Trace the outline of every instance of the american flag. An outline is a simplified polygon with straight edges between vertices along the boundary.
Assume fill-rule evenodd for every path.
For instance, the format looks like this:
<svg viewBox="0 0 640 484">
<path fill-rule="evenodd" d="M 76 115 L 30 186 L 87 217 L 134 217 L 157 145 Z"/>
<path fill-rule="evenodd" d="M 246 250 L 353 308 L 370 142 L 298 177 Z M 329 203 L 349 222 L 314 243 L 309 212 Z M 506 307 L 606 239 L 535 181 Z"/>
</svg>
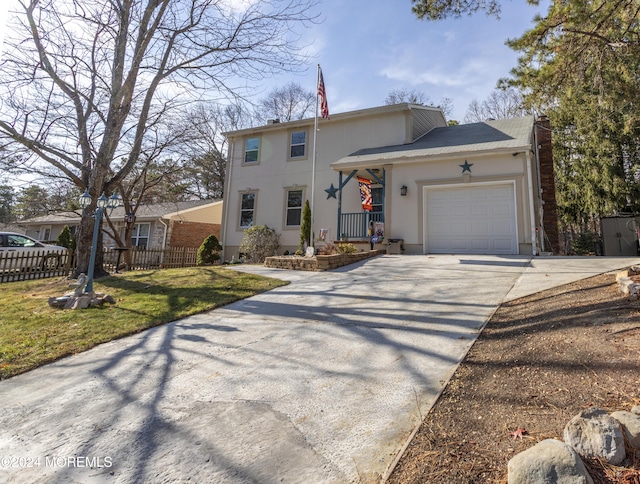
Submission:
<svg viewBox="0 0 640 484">
<path fill-rule="evenodd" d="M 372 202 L 371 181 L 364 178 L 358 177 L 361 199 L 363 210 L 368 211 L 372 211 Z"/>
<path fill-rule="evenodd" d="M 319 76 L 318 91 L 317 93 L 320 99 L 320 109 L 321 117 L 326 119 L 330 119 L 329 117 L 329 113 L 327 100 L 325 87 L 322 72 L 319 67 Z"/>
</svg>

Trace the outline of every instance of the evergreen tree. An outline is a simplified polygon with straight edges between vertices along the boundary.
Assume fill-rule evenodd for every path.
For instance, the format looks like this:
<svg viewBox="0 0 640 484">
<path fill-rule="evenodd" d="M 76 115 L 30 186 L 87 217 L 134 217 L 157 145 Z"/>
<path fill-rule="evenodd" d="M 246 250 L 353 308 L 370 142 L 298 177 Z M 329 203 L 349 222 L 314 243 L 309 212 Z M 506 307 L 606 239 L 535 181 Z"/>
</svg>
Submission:
<svg viewBox="0 0 640 484">
<path fill-rule="evenodd" d="M 310 242 L 309 240 L 311 227 L 311 213 L 310 204 L 308 200 L 306 200 L 303 210 L 302 215 L 302 222 L 300 230 L 300 234 L 299 251 L 304 253 L 304 248 L 306 242 L 307 246 Z"/>
<path fill-rule="evenodd" d="M 525 105 L 549 116 L 554 132 L 554 157 L 556 168 L 559 213 L 564 221 L 586 228 L 601 216 L 629 210 L 639 211 L 640 177 L 640 113 L 636 108 L 640 102 L 640 85 L 637 81 L 637 73 L 640 67 L 640 33 L 637 1 L 623 0 L 618 2 L 552 2 L 545 16 L 536 18 L 534 27 L 517 39 L 511 40 L 507 43 L 521 54 L 511 80 L 504 80 L 501 84 L 515 86 L 526 92 Z"/>
</svg>

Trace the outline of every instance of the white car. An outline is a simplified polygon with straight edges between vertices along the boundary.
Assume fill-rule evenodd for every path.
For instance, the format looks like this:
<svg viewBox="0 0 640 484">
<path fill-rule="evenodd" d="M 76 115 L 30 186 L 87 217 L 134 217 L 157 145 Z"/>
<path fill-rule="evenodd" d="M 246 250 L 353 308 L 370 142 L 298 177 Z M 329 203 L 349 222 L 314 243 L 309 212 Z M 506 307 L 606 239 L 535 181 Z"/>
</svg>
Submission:
<svg viewBox="0 0 640 484">
<path fill-rule="evenodd" d="M 23 270 L 52 270 L 58 268 L 62 262 L 67 249 L 56 245 L 44 244 L 22 234 L 7 232 L 0 232 L 0 272 Z"/>
</svg>

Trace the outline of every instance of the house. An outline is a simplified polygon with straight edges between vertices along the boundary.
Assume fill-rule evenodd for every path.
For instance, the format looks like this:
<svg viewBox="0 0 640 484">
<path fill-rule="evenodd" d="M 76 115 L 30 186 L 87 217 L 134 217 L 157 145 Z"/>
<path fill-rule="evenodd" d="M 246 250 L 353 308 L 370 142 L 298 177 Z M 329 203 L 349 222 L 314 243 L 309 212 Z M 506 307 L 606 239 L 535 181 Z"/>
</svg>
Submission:
<svg viewBox="0 0 640 484">
<path fill-rule="evenodd" d="M 157 249 L 176 247 L 199 247 L 207 236 L 214 234 L 219 238 L 222 218 L 222 200 L 198 200 L 194 201 L 163 203 L 148 205 L 141 205 L 136 212 L 132 236 L 132 245 L 136 247 L 145 247 Z M 20 222 L 27 235 L 42 241 L 55 241 L 66 224 L 74 232 L 80 222 L 80 212 L 64 212 L 34 218 Z M 126 216 L 123 206 L 115 209 L 109 214 L 109 218 L 123 235 Z M 106 247 L 112 247 L 117 245 L 112 238 L 105 236 L 103 240 Z"/>
<path fill-rule="evenodd" d="M 318 131 L 314 134 L 314 119 L 278 123 L 230 132 L 223 223 L 223 243 L 226 259 L 237 256 L 244 229 L 253 225 L 268 225 L 280 234 L 281 251 L 298 249 L 302 208 L 305 200 L 312 200 L 314 238 L 332 242 L 343 240 L 368 243 L 368 227 L 372 224 L 380 237 L 379 248 L 395 244 L 408 254 L 454 253 L 463 254 L 536 254 L 558 251 L 558 239 L 551 139 L 548 118 L 523 117 L 448 127 L 441 109 L 404 103 L 338 114 L 319 120 Z M 372 200 L 364 211 L 362 201 L 368 197 Z M 314 142 L 316 147 L 315 171 L 313 160 Z"/>
</svg>

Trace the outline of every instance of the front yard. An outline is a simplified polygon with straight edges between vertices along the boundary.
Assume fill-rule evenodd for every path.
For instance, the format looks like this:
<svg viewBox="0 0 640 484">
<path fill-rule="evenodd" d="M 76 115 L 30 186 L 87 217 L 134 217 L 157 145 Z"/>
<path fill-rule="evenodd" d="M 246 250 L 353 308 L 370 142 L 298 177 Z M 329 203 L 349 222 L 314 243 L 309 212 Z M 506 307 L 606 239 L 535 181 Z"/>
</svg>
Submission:
<svg viewBox="0 0 640 484">
<path fill-rule="evenodd" d="M 99 344 L 194 314 L 213 309 L 285 284 L 286 282 L 243 273 L 219 267 L 194 267 L 190 268 L 129 272 L 95 280 L 94 292 L 111 294 L 116 300 L 116 305 L 106 304 L 102 307 L 82 310 L 63 310 L 49 308 L 48 297 L 60 296 L 70 291 L 68 278 L 60 278 L 3 284 L 0 298 L 0 380 L 19 374 L 60 358 L 89 349 Z"/>
</svg>

